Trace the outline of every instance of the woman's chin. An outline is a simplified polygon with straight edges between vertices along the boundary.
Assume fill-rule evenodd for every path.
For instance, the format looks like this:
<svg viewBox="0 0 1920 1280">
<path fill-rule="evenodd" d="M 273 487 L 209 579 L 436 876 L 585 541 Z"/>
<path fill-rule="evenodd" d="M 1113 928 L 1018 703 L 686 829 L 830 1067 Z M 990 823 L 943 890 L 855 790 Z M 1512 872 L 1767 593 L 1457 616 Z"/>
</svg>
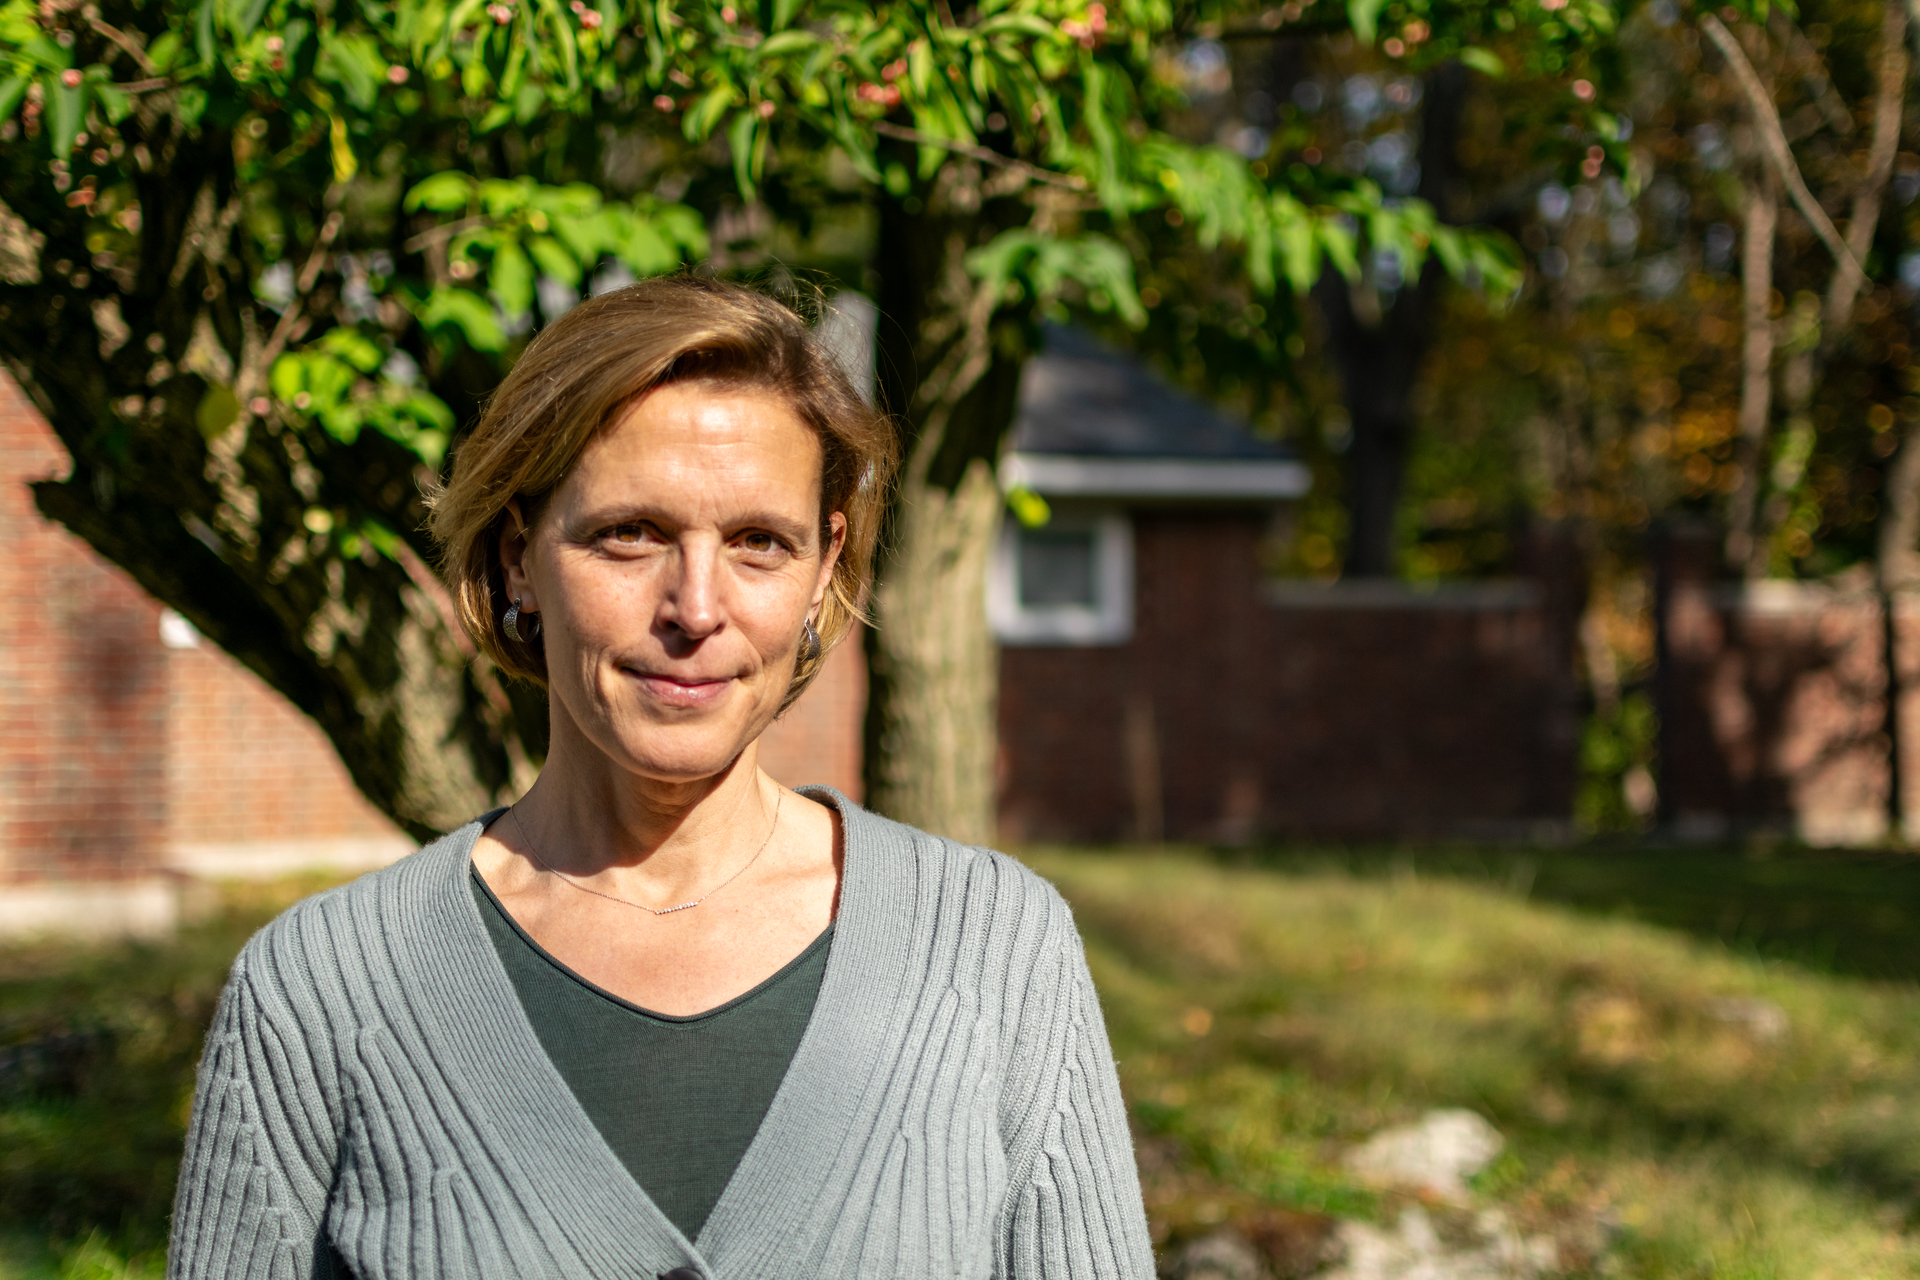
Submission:
<svg viewBox="0 0 1920 1280">
<path fill-rule="evenodd" d="M 730 769 L 753 739 L 752 735 L 744 735 L 701 726 L 678 726 L 664 730 L 655 729 L 637 741 L 631 740 L 621 743 L 621 764 L 638 779 L 669 785 L 695 784 L 714 778 Z"/>
</svg>

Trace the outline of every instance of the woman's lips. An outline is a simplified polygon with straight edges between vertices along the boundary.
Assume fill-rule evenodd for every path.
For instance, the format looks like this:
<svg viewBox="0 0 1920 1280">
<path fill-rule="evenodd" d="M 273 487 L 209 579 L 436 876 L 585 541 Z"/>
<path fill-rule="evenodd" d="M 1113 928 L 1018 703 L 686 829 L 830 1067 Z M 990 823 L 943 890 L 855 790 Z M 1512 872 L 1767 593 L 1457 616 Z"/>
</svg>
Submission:
<svg viewBox="0 0 1920 1280">
<path fill-rule="evenodd" d="M 679 677 L 642 673 L 636 673 L 639 682 L 655 700 L 666 705 L 681 708 L 695 708 L 710 705 L 722 696 L 731 681 L 725 678 L 704 679 Z"/>
</svg>

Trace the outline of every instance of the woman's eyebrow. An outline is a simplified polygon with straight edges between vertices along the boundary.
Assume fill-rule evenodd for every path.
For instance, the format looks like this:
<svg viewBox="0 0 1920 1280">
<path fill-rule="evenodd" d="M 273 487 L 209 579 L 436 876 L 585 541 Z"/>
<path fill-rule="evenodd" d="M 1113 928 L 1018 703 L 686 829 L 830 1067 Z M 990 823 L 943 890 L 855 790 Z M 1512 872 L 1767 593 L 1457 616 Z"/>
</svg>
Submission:
<svg viewBox="0 0 1920 1280">
<path fill-rule="evenodd" d="M 623 524 L 652 523 L 667 531 L 684 527 L 686 522 L 675 519 L 656 505 L 622 503 L 586 509 L 564 519 L 563 526 L 572 537 Z M 725 520 L 722 527 L 731 531 L 745 528 L 762 527 L 774 532 L 799 536 L 814 534 L 814 521 L 771 510 L 746 510 Z"/>
</svg>

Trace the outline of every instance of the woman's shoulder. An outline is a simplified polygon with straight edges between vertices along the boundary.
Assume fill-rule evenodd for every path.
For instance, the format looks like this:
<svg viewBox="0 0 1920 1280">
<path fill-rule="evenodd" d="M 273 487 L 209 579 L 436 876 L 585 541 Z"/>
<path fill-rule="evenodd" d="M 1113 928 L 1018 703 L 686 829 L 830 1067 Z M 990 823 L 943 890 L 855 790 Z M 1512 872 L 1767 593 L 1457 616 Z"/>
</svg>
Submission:
<svg viewBox="0 0 1920 1280">
<path fill-rule="evenodd" d="M 234 977 L 283 989 L 292 986 L 325 989 L 352 974 L 391 968 L 445 917 L 449 884 L 459 887 L 461 871 L 485 822 L 473 821 L 382 868 L 296 902 L 254 934 L 235 961 Z"/>
<path fill-rule="evenodd" d="M 1002 851 L 941 836 L 870 812 L 849 803 L 843 806 L 850 843 L 857 842 L 874 855 L 867 870 L 871 875 L 891 882 L 896 889 L 933 896 L 944 906 L 963 906 L 970 917 L 994 932 L 1038 930 L 1051 935 L 1072 935 L 1072 911 L 1054 886 L 1024 863 Z"/>
</svg>

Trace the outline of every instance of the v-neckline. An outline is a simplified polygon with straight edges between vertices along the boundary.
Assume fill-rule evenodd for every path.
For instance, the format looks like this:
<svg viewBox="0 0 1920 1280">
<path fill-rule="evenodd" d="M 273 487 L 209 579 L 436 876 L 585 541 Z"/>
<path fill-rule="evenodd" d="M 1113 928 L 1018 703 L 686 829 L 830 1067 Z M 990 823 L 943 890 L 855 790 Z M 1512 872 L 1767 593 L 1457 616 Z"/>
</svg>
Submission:
<svg viewBox="0 0 1920 1280">
<path fill-rule="evenodd" d="M 835 926 L 832 921 L 797 954 L 773 973 L 745 991 L 705 1010 L 687 1015 L 666 1014 L 643 1006 L 603 987 L 570 966 L 546 948 L 516 919 L 476 868 L 470 868 L 470 880 L 519 943 L 542 963 L 572 984 L 600 1001 L 650 1022 L 665 1025 L 691 1027 L 717 1019 L 767 993 L 809 960 L 821 947 L 830 947 Z"/>
<path fill-rule="evenodd" d="M 474 1104 L 479 1132 L 532 1129 L 523 1146 L 562 1186 L 535 1177 L 521 1194 L 541 1200 L 573 1250 L 611 1237 L 639 1247 L 620 1256 L 584 1258 L 590 1275 L 654 1277 L 652 1259 L 679 1258 L 656 1269 L 693 1264 L 710 1276 L 763 1274 L 778 1255 L 789 1255 L 829 1225 L 808 1212 L 821 1170 L 836 1153 L 822 1148 L 821 1133 L 836 1134 L 836 1147 L 857 1138 L 854 1122 L 882 1045 L 906 966 L 886 958 L 898 943 L 883 921 L 912 914 L 910 901 L 893 901 L 904 886 L 868 867 L 867 814 L 830 787 L 805 787 L 800 791 L 840 813 L 843 844 L 839 905 L 819 994 L 799 1045 L 751 1143 L 695 1241 L 687 1240 L 612 1151 L 540 1044 L 483 921 L 467 881 L 474 845 L 498 810 L 468 824 L 451 844 L 441 886 L 458 944 L 429 968 L 458 965 L 480 988 L 476 1002 L 422 999 L 422 1025 L 437 1031 L 435 1052 Z M 793 1146 L 798 1134 L 810 1135 L 804 1151 Z"/>
</svg>

